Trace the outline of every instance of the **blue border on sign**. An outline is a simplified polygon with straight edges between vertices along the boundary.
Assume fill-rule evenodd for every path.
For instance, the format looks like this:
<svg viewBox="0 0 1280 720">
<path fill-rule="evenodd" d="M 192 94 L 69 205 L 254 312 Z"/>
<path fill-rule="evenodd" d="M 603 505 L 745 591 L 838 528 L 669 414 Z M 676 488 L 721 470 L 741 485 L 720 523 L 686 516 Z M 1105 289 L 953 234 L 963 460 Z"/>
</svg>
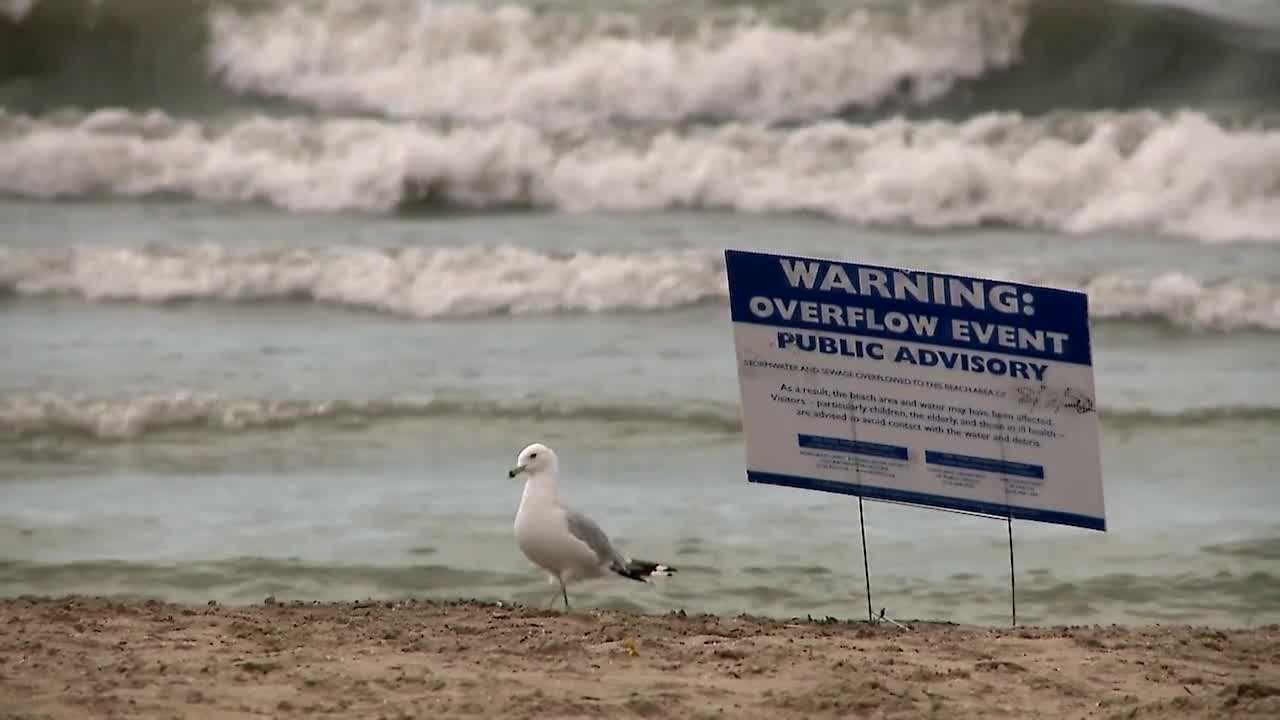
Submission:
<svg viewBox="0 0 1280 720">
<path fill-rule="evenodd" d="M 774 473 L 747 470 L 747 478 L 749 482 L 863 497 L 867 499 L 945 509 L 984 515 L 999 519 L 1010 517 L 1018 519 L 1065 525 L 1106 532 L 1105 518 L 1065 512 L 1028 508 L 1004 504 L 957 498 L 940 495 L 866 485 L 862 485 Z"/>
<path fill-rule="evenodd" d="M 1045 479 L 1044 468 L 1040 465 L 939 451 L 925 450 L 925 462 L 929 464 L 956 468 L 1038 479 Z"/>
<path fill-rule="evenodd" d="M 809 257 L 728 249 L 724 251 L 732 322 L 912 342 L 976 352 L 983 352 L 1092 366 L 1092 359 L 1087 295 L 1080 292 L 991 279 Z M 912 276 L 924 275 L 951 280 L 1009 285 L 1033 299 L 1033 315 L 1014 315 L 991 310 L 947 305 L 830 290 L 792 286 L 782 268 L 781 261 L 799 261 L 843 268 L 850 278 L 857 278 L 859 269 Z M 799 311 L 785 317 L 778 311 L 764 319 L 751 312 L 751 300 L 759 296 L 788 303 L 818 303 L 856 309 L 882 319 L 892 312 L 933 316 L 940 320 L 934 335 L 918 334 L 911 329 L 899 334 L 880 325 L 864 322 L 855 327 L 821 323 L 817 312 L 807 321 Z M 966 338 L 954 338 L 951 323 L 955 320 L 972 329 L 967 323 L 980 323 L 984 329 L 999 325 L 1028 330 L 1065 333 L 1068 337 L 1064 352 L 1001 346 L 998 333 L 981 340 L 975 333 Z"/>
<path fill-rule="evenodd" d="M 909 449 L 902 446 L 862 441 L 858 441 L 807 434 L 798 434 L 798 447 L 806 449 L 825 450 L 865 456 L 901 460 L 909 460 Z"/>
</svg>

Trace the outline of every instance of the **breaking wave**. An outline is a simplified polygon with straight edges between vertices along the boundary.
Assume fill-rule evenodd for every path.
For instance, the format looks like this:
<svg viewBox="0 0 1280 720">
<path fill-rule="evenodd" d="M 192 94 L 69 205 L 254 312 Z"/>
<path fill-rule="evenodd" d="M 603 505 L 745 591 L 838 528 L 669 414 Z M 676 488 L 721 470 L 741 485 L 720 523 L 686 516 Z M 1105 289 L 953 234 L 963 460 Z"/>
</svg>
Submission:
<svg viewBox="0 0 1280 720">
<path fill-rule="evenodd" d="M 579 403 L 542 399 L 502 401 L 451 399 L 352 401 L 348 400 L 273 400 L 225 398 L 215 393 L 178 392 L 121 399 L 103 399 L 45 393 L 0 400 L 0 438 L 19 439 L 50 436 L 80 437 L 101 440 L 127 440 L 162 432 L 178 430 L 236 432 L 293 427 L 306 424 L 328 424 L 349 427 L 393 420 L 462 417 L 490 419 L 582 422 L 657 423 L 707 432 L 738 432 L 741 427 L 735 408 L 724 406 L 673 407 L 668 405 L 630 405 L 622 403 Z"/>
<path fill-rule="evenodd" d="M 415 400 L 280 400 L 229 398 L 209 392 L 180 391 L 114 399 L 44 393 L 0 399 L 0 439 L 75 438 L 108 442 L 132 441 L 170 432 L 238 433 L 290 428 L 308 425 L 329 425 L 346 429 L 399 420 L 466 418 L 563 422 L 654 424 L 697 432 L 732 434 L 741 432 L 741 420 L 736 404 L 708 402 L 684 405 L 532 399 L 504 400 L 442 398 Z M 1185 427 L 1237 422 L 1280 424 L 1280 407 L 1231 406 L 1227 407 L 1196 407 L 1164 413 L 1141 409 L 1102 408 L 1102 422 L 1118 427 Z"/>
<path fill-rule="evenodd" d="M 213 245 L 107 249 L 93 246 L 54 250 L 0 249 L 0 288 L 21 295 L 70 294 L 88 299 L 164 303 L 187 300 L 250 301 L 310 301 L 421 318 L 570 311 L 653 310 L 676 308 L 727 295 L 723 261 L 719 254 L 693 250 L 624 255 L 585 253 L 557 255 L 516 247 L 486 247 L 373 249 L 361 247 L 240 251 Z"/>
<path fill-rule="evenodd" d="M 1017 226 L 1073 233 L 1140 231 L 1197 237 L 1207 241 L 1280 240 L 1280 129 L 1226 126 L 1194 111 L 1168 115 L 1153 112 L 1064 114 L 1032 119 L 1015 114 L 985 114 L 962 122 L 889 120 L 865 126 L 836 122 L 789 129 L 739 125 L 649 133 L 548 132 L 518 123 L 443 129 L 419 123 L 363 119 L 257 116 L 213 122 L 186 121 L 158 112 L 101 111 L 37 117 L 0 113 L 0 193 L 33 198 L 177 196 L 227 202 L 262 202 L 294 211 L 359 211 L 382 213 L 429 208 L 530 208 L 571 212 L 687 209 L 816 214 L 861 223 L 937 228 Z"/>
<path fill-rule="evenodd" d="M 265 98 L 279 98 L 298 106 L 427 117 L 663 122 L 695 120 L 809 120 L 836 115 L 867 117 L 906 110 L 929 113 L 1098 108 L 1244 106 L 1256 111 L 1280 106 L 1278 15 L 1259 4 L 1246 12 L 1222 2 L 1085 0 L 916 0 L 905 2 L 798 0 L 652 2 L 553 0 L 509 4 L 378 0 L 0 0 L 0 102 L 37 111 L 67 105 L 191 108 L 262 105 Z"/>
<path fill-rule="evenodd" d="M 827 117 L 852 108 L 874 108 L 892 99 L 923 105 L 945 96 L 959 81 L 974 79 L 1015 60 L 1025 20 L 1018 0 L 913 4 L 898 13 L 867 7 L 838 10 L 815 3 L 717 11 L 702 2 L 686 8 L 662 2 L 649 12 L 551 12 L 528 6 L 489 7 L 469 4 L 380 3 L 372 15 L 368 3 L 335 0 L 323 3 L 283 2 L 265 11 L 220 7 L 212 15 L 212 68 L 236 91 L 282 97 L 327 109 L 363 110 L 398 116 L 476 121 L 511 120 L 564 123 L 618 118 L 633 122 L 677 123 L 694 119 L 796 121 Z"/>
<path fill-rule="evenodd" d="M 116 247 L 89 244 L 71 248 L 41 249 L 0 247 L 0 293 L 21 297 L 64 295 L 95 301 L 166 303 L 186 301 L 249 302 L 313 302 L 424 319 L 506 314 L 674 310 L 727 298 L 727 283 L 721 251 L 702 249 L 675 249 L 628 253 L 548 253 L 516 246 L 418 248 L 335 247 L 331 248 L 238 249 L 209 244 L 164 246 Z M 1192 332 L 1280 331 L 1280 278 L 1256 277 L 1198 278 L 1177 271 L 1147 276 L 1113 273 L 1084 276 L 1038 274 L 1008 279 L 1087 291 L 1091 316 L 1098 320 L 1156 322 Z"/>
</svg>

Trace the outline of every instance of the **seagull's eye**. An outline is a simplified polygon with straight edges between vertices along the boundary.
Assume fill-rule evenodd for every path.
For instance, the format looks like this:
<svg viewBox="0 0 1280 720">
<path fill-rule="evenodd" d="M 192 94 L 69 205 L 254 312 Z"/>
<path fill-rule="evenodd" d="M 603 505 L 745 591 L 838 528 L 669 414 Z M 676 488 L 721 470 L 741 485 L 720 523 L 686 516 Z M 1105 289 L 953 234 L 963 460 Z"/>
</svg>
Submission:
<svg viewBox="0 0 1280 720">
<path fill-rule="evenodd" d="M 536 453 L 531 453 L 530 458 L 532 459 L 536 459 L 537 457 L 537 453 L 535 452 Z"/>
</svg>

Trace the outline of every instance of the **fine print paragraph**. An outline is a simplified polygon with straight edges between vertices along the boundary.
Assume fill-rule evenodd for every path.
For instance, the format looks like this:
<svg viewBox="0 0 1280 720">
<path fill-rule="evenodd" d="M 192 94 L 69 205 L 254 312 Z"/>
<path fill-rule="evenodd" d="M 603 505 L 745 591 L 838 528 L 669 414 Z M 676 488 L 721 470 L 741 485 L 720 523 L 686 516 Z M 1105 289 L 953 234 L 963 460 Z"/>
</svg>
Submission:
<svg viewBox="0 0 1280 720">
<path fill-rule="evenodd" d="M 941 402 L 910 399 L 882 393 L 860 393 L 811 384 L 781 383 L 770 395 L 773 402 L 790 407 L 798 417 L 827 420 L 847 425 L 852 422 L 901 430 L 929 433 L 939 436 L 1005 443 L 1038 448 L 1060 436 L 1052 416 L 1033 415 L 1025 412 L 1004 412 L 953 401 Z"/>
</svg>

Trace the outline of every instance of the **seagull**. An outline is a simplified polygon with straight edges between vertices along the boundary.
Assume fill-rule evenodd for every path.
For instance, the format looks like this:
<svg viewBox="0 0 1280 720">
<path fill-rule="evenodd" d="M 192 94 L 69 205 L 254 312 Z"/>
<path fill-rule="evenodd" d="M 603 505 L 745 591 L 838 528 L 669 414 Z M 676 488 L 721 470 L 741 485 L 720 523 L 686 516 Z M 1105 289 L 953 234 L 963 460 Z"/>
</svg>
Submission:
<svg viewBox="0 0 1280 720">
<path fill-rule="evenodd" d="M 609 572 L 640 582 L 651 582 L 650 576 L 669 576 L 677 570 L 665 564 L 630 558 L 617 549 L 603 530 L 592 519 L 561 504 L 558 495 L 559 460 L 555 452 L 543 443 L 532 443 L 519 452 L 516 464 L 508 473 L 509 478 L 523 478 L 525 483 L 521 501 L 514 520 L 514 532 L 517 544 L 527 559 L 547 573 L 551 583 L 558 584 L 567 612 L 569 608 L 567 586 L 574 581 L 605 577 Z"/>
</svg>

